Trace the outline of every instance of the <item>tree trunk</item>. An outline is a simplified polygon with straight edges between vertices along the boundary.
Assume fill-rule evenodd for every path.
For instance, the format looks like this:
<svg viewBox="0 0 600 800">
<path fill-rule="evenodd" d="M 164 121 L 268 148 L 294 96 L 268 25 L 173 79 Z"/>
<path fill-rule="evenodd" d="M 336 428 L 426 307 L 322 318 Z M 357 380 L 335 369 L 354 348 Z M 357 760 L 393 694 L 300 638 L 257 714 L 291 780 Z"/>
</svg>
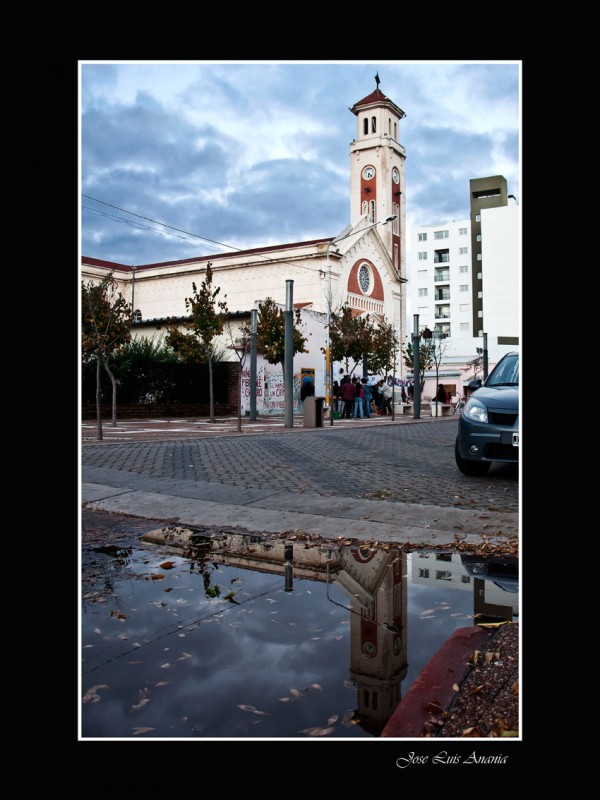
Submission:
<svg viewBox="0 0 600 800">
<path fill-rule="evenodd" d="M 238 384 L 238 396 L 237 400 L 238 412 L 238 417 L 237 428 L 238 432 L 242 432 L 241 417 L 241 400 L 242 378 L 242 365 L 241 361 L 239 365 Z"/>
<path fill-rule="evenodd" d="M 209 382 L 209 400 L 210 422 L 213 423 L 215 422 L 214 411 L 214 403 L 213 382 L 212 359 L 210 354 L 208 354 Z"/>
<path fill-rule="evenodd" d="M 101 398 L 100 385 L 101 370 L 100 367 L 100 356 L 97 356 L 96 386 L 96 402 L 97 424 L 98 427 L 97 432 L 98 441 L 103 439 L 100 396 Z"/>
<path fill-rule="evenodd" d="M 112 426 L 116 428 L 117 422 L 117 387 L 116 380 L 113 374 L 108 365 L 108 363 L 105 359 L 104 366 L 106 371 L 109 376 L 112 386 Z"/>
</svg>

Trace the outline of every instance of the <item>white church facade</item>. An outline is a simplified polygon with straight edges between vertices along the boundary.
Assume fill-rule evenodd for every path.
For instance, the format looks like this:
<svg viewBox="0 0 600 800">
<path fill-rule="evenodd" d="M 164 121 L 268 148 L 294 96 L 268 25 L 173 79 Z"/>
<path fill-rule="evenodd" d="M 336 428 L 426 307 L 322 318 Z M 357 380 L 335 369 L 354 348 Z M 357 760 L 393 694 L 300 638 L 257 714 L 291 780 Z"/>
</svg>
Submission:
<svg viewBox="0 0 600 800">
<path fill-rule="evenodd" d="M 357 136 L 350 144 L 350 223 L 334 237 L 298 242 L 202 257 L 134 266 L 100 260 L 81 255 L 81 280 L 100 280 L 111 271 L 123 295 L 133 306 L 135 321 L 133 336 L 161 340 L 174 320 L 183 323 L 188 316 L 184 300 L 193 294 L 192 283 L 199 287 L 205 277 L 207 263 L 211 264 L 213 285 L 220 288 L 219 299 L 226 299 L 230 323 L 219 344 L 226 360 L 238 360 L 232 346 L 236 331 L 268 297 L 285 309 L 287 282 L 292 281 L 293 306 L 301 309 L 302 331 L 308 352 L 294 355 L 294 411 L 299 411 L 299 386 L 302 369 L 314 371 L 316 395 L 330 397 L 326 361 L 329 316 L 348 305 L 354 315 L 369 314 L 372 320 L 383 320 L 392 326 L 400 343 L 406 340 L 405 167 L 405 150 L 399 142 L 399 127 L 405 113 L 380 91 L 378 83 L 376 90 L 349 109 L 356 115 Z M 283 410 L 282 368 L 267 363 L 259 354 L 257 364 L 257 414 L 281 414 Z M 242 410 L 249 410 L 249 366 L 247 358 L 243 373 Z M 397 352 L 397 376 L 403 375 L 401 352 Z M 334 379 L 344 365 L 333 364 Z"/>
</svg>

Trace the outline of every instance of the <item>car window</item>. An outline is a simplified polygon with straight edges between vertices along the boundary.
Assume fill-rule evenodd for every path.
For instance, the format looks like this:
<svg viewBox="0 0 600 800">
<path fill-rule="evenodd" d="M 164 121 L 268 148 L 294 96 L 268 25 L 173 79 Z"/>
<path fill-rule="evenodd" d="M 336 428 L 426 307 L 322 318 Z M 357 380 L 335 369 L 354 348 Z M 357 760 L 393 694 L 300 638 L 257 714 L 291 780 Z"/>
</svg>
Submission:
<svg viewBox="0 0 600 800">
<path fill-rule="evenodd" d="M 518 355 L 504 357 L 496 366 L 490 375 L 485 386 L 515 385 L 519 385 L 519 359 Z"/>
</svg>

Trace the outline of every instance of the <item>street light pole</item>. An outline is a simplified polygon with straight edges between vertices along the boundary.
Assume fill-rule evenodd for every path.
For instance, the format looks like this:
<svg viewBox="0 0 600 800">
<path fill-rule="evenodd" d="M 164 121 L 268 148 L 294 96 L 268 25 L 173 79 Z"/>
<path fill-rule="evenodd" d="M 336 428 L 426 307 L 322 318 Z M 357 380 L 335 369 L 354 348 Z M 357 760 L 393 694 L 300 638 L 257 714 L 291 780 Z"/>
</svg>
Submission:
<svg viewBox="0 0 600 800">
<path fill-rule="evenodd" d="M 420 366 L 420 357 L 419 314 L 413 315 L 413 333 L 412 337 L 413 345 L 413 393 L 414 397 L 413 408 L 413 419 L 420 419 L 421 401 Z"/>
<path fill-rule="evenodd" d="M 293 280 L 288 279 L 286 282 L 286 302 L 284 335 L 285 339 L 284 344 L 284 362 L 285 370 L 284 374 L 285 394 L 285 428 L 293 428 L 293 356 L 294 352 L 293 331 Z"/>
<path fill-rule="evenodd" d="M 250 421 L 256 421 L 256 389 L 257 367 L 257 309 L 251 309 L 251 349 L 250 372 Z"/>
</svg>

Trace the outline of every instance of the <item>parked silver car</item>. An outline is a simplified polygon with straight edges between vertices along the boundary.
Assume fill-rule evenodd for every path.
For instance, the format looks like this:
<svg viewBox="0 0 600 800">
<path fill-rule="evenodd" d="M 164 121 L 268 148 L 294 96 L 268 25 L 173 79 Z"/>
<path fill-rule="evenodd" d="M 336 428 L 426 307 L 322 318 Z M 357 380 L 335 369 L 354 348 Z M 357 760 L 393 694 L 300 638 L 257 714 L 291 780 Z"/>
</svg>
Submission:
<svg viewBox="0 0 600 800">
<path fill-rule="evenodd" d="M 493 462 L 519 463 L 519 353 L 511 352 L 503 356 L 491 372 L 483 385 L 480 380 L 471 381 L 468 388 L 473 392 L 462 410 L 458 425 L 458 433 L 455 444 L 455 459 L 459 470 L 464 474 L 472 476 L 485 475 Z"/>
</svg>

